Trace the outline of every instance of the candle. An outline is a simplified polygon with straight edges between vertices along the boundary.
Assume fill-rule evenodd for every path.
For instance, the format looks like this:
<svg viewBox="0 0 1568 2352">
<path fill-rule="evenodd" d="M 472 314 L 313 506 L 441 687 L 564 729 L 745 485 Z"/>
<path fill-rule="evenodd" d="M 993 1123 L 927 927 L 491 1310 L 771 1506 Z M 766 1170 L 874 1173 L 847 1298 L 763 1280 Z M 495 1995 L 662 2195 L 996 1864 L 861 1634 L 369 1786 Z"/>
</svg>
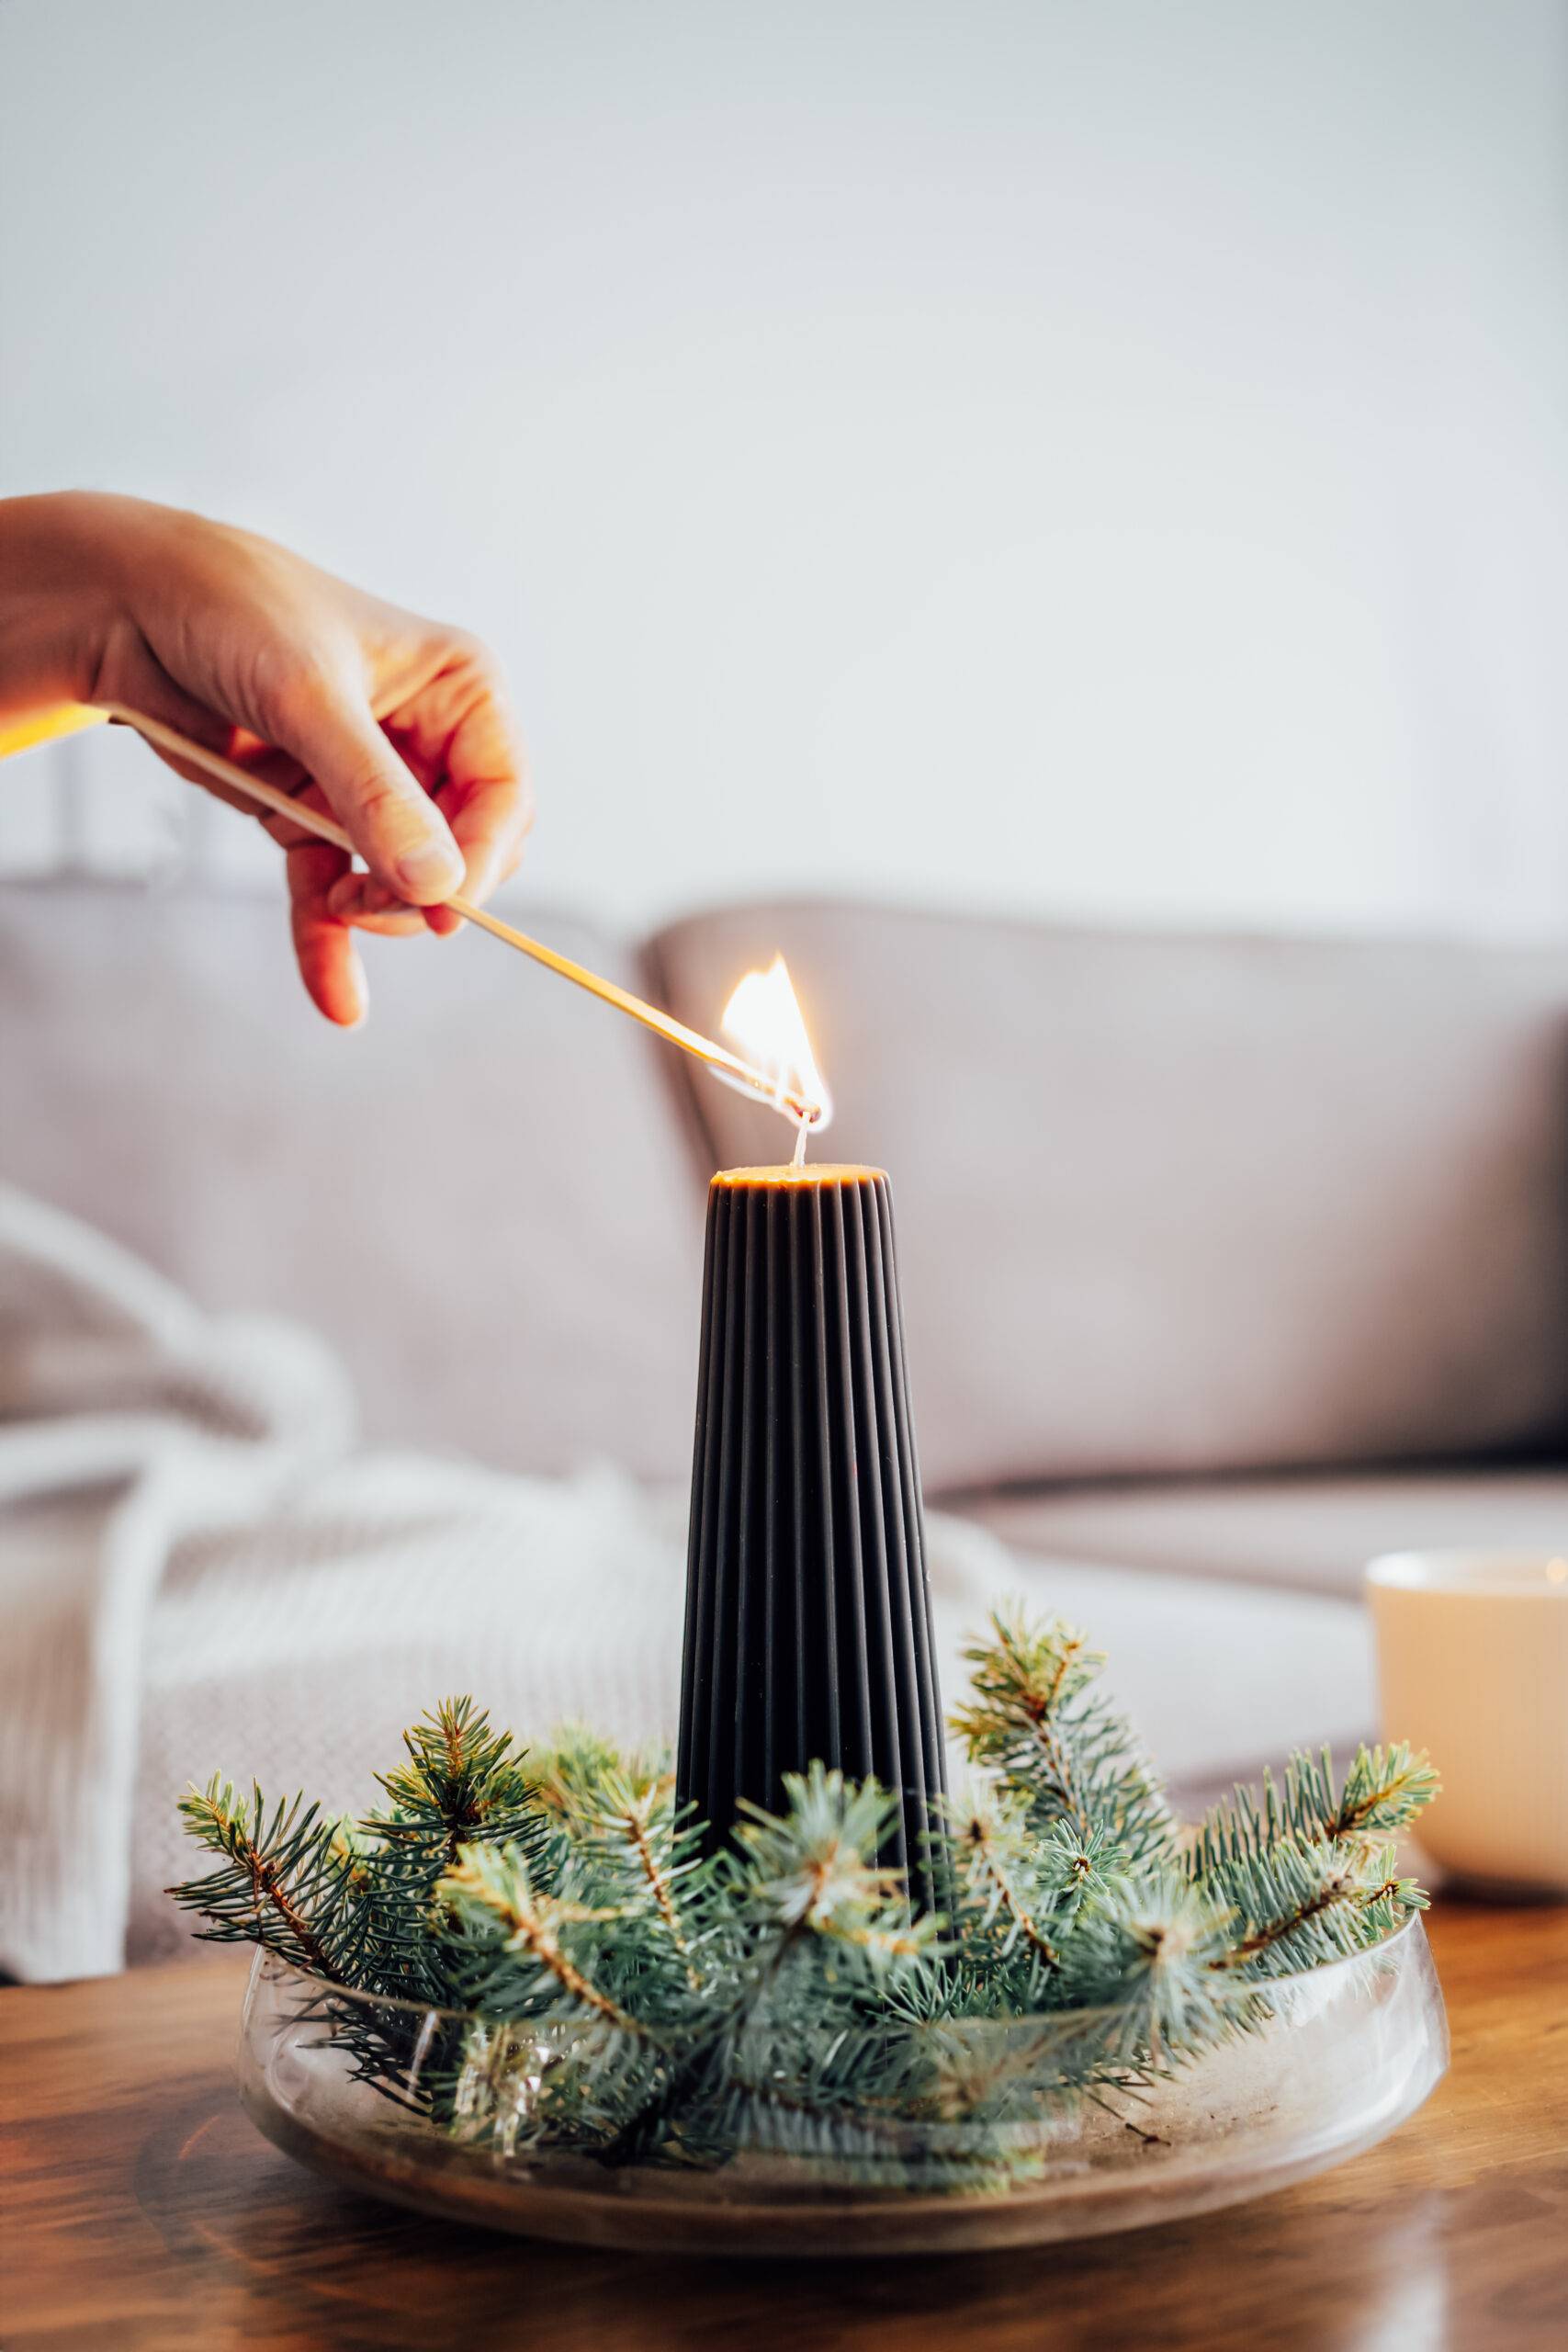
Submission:
<svg viewBox="0 0 1568 2352">
<path fill-rule="evenodd" d="M 824 1165 L 735 1169 L 714 1177 L 708 1204 L 678 1764 L 679 1796 L 697 1807 L 716 1842 L 728 1834 L 742 1799 L 776 1810 L 784 1775 L 818 1758 L 856 1779 L 873 1775 L 900 1800 L 886 1861 L 906 1870 L 917 1903 L 935 1901 L 926 1836 L 944 1781 L 943 1734 L 931 1624 L 921 1491 L 907 1381 L 889 1179 L 873 1167 Z"/>
</svg>

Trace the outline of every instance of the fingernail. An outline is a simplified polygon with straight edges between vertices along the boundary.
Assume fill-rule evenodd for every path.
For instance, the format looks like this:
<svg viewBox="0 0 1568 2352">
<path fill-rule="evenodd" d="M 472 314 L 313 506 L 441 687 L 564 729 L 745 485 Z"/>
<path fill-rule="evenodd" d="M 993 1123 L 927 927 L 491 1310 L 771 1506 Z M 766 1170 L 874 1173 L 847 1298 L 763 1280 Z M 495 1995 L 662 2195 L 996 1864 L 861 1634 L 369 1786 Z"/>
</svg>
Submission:
<svg viewBox="0 0 1568 2352">
<path fill-rule="evenodd" d="M 396 861 L 396 874 L 406 894 L 417 903 L 430 903 L 444 900 L 460 888 L 464 876 L 463 863 L 454 848 L 436 842 L 428 842 L 404 852 Z"/>
</svg>

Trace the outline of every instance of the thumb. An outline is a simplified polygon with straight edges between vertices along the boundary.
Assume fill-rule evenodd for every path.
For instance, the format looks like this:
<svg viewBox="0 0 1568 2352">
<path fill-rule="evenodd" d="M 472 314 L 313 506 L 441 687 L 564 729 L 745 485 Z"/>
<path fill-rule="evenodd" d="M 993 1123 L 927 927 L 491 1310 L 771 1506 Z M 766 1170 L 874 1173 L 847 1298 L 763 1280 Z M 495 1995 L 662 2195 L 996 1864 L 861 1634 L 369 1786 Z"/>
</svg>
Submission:
<svg viewBox="0 0 1568 2352">
<path fill-rule="evenodd" d="M 381 731 L 367 705 L 350 691 L 321 690 L 305 707 L 291 711 L 287 728 L 273 740 L 308 771 L 376 877 L 402 899 L 416 905 L 440 904 L 463 888 L 466 863 L 442 814 Z"/>
</svg>

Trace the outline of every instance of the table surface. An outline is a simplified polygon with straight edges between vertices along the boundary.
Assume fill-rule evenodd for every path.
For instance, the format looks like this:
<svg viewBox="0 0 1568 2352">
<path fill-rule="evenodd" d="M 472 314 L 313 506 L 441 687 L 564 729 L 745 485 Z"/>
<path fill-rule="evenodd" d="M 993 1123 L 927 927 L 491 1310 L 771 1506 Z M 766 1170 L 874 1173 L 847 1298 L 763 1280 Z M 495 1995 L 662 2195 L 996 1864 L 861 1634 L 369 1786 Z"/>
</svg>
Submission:
<svg viewBox="0 0 1568 2352">
<path fill-rule="evenodd" d="M 1449 1900 L 1430 1922 L 1453 2032 L 1453 2069 L 1427 2107 L 1389 2143 L 1336 2171 L 1254 2204 L 1129 2235 L 1030 2253 L 867 2263 L 712 2263 L 548 2248 L 418 2218 L 331 2186 L 294 2165 L 256 2133 L 236 2107 L 232 2059 L 245 1964 L 234 1955 L 68 1986 L 0 1990 L 0 2347 L 13 2352 L 441 2352 L 548 2345 L 554 2352 L 615 2352 L 615 2347 L 837 2346 L 887 2352 L 961 2346 L 996 2352 L 1249 2347 L 1249 2352 L 1512 2352 L 1568 2346 L 1568 1908 L 1477 1908 Z"/>
</svg>

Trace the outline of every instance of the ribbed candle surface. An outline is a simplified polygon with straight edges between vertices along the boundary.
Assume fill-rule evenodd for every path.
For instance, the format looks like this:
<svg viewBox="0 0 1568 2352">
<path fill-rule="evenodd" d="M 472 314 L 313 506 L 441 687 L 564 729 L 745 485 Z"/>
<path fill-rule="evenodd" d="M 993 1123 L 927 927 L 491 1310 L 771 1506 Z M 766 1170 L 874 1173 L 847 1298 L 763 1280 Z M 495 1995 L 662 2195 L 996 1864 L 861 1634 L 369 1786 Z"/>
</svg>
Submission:
<svg viewBox="0 0 1568 2352">
<path fill-rule="evenodd" d="M 916 1899 L 933 1901 L 924 1839 L 932 1799 L 945 1786 L 942 1719 L 931 1639 L 921 1493 L 908 1390 L 888 1177 L 868 1167 L 733 1170 L 714 1177 L 708 1206 L 677 1784 L 722 1839 L 742 1797 L 776 1809 L 784 1775 L 818 1758 L 857 1778 L 871 1774 L 902 1797 L 901 1819 L 885 1860 L 908 1871 Z"/>
</svg>

